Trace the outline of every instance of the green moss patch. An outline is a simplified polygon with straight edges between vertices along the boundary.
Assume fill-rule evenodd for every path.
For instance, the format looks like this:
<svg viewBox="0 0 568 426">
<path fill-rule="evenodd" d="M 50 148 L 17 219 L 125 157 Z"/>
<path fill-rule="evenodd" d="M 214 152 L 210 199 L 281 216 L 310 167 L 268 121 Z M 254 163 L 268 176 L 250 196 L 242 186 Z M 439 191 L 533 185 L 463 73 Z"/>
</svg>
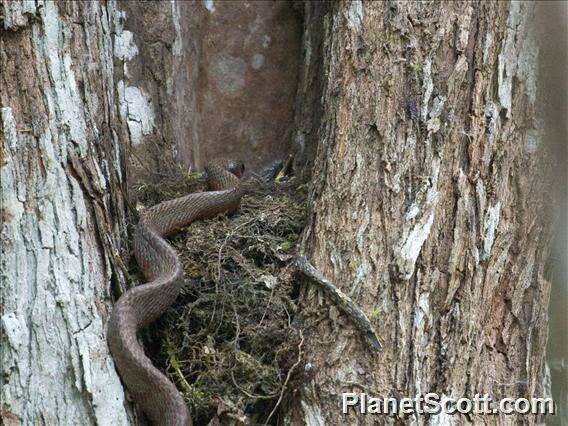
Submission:
<svg viewBox="0 0 568 426">
<path fill-rule="evenodd" d="M 263 423 L 280 398 L 291 368 L 298 365 L 299 330 L 293 324 L 296 306 L 291 297 L 295 271 L 292 263 L 295 257 L 296 245 L 306 217 L 306 190 L 301 186 L 258 183 L 253 194 L 244 196 L 237 214 L 194 222 L 170 240 L 177 250 L 185 270 L 185 291 L 175 304 L 146 334 L 146 345 L 153 360 L 177 385 L 187 399 L 196 424 L 206 424 L 214 415 L 248 423 Z M 148 206 L 204 188 L 204 180 L 196 174 L 180 180 L 137 188 L 141 201 Z"/>
</svg>

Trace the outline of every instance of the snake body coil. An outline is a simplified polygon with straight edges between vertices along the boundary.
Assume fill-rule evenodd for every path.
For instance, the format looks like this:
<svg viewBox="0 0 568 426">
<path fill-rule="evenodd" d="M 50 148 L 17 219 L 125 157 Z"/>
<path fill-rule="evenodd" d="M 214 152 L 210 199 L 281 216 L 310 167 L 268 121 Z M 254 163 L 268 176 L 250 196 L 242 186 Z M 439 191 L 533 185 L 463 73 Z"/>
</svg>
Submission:
<svg viewBox="0 0 568 426">
<path fill-rule="evenodd" d="M 231 212 L 237 209 L 244 191 L 240 183 L 240 178 L 244 170 L 242 163 L 230 160 L 211 164 L 206 167 L 208 178 L 212 191 L 190 194 L 183 197 L 161 203 L 144 212 L 134 232 L 134 253 L 139 266 L 149 282 L 130 289 L 119 299 L 110 317 L 108 329 L 108 344 L 119 374 L 134 400 L 142 409 L 154 425 L 185 426 L 193 424 L 189 412 L 182 396 L 173 383 L 151 363 L 137 339 L 137 331 L 157 319 L 177 298 L 183 282 L 182 277 L 183 272 L 176 250 L 162 237 L 196 220 L 215 216 L 223 212 Z"/>
</svg>

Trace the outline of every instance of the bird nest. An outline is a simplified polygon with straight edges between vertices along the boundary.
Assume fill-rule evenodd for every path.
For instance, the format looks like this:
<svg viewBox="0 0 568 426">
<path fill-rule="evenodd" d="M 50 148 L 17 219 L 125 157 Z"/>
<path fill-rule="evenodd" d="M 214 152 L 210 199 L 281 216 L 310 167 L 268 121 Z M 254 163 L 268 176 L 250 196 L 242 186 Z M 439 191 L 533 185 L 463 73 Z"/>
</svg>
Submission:
<svg viewBox="0 0 568 426">
<path fill-rule="evenodd" d="M 284 394 L 299 379 L 300 363 L 301 332 L 294 325 L 296 306 L 294 299 L 294 266 L 295 248 L 306 217 L 306 186 L 259 183 L 254 193 L 244 196 L 237 214 L 194 222 L 170 240 L 178 252 L 185 271 L 185 290 L 174 305 L 144 335 L 147 350 L 154 363 L 165 372 L 185 396 L 196 424 L 205 424 L 214 417 L 246 423 L 275 423 L 274 413 Z M 162 182 L 158 185 L 145 185 L 138 188 L 139 198 L 148 205 L 204 189 L 204 181 L 194 174 L 180 180 Z"/>
</svg>

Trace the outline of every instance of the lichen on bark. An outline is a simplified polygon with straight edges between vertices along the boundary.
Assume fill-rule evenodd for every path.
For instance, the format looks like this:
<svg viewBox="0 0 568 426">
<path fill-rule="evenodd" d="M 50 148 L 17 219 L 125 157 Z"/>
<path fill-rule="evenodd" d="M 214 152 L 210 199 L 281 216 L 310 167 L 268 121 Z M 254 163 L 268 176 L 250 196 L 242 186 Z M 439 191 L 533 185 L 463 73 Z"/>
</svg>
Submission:
<svg viewBox="0 0 568 426">
<path fill-rule="evenodd" d="M 2 159 L 0 167 L 2 189 L 1 326 L 2 366 L 1 413 L 4 424 L 129 424 L 123 390 L 107 349 L 105 325 L 110 305 L 111 284 L 119 285 L 123 280 L 113 261 L 124 247 L 126 223 L 123 195 L 124 173 L 119 141 L 125 134 L 115 101 L 111 33 L 114 4 L 12 1 L 3 3 L 4 29 L 0 35 L 0 91 L 2 126 Z"/>
</svg>

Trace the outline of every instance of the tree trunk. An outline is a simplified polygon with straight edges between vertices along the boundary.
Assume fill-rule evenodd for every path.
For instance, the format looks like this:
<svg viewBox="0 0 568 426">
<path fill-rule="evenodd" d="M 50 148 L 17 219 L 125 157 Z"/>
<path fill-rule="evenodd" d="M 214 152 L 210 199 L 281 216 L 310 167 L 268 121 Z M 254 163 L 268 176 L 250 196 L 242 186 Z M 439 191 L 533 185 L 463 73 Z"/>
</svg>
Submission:
<svg viewBox="0 0 568 426">
<path fill-rule="evenodd" d="M 123 254 L 126 232 L 124 148 L 128 141 L 128 135 L 120 117 L 114 75 L 112 37 L 116 12 L 114 3 L 4 1 L 0 48 L 0 63 L 2 151 L 0 166 L 2 185 L 1 271 L 2 279 L 1 346 L 2 383 L 0 412 L 3 424 L 81 424 L 122 425 L 130 423 L 124 403 L 124 393 L 107 348 L 105 329 L 111 303 L 111 287 L 125 284 L 121 270 L 115 267 L 116 259 Z"/>
<path fill-rule="evenodd" d="M 321 54 L 321 114 L 313 113 L 317 108 L 305 107 L 296 122 L 311 123 L 312 140 L 320 140 L 315 154 L 310 218 L 301 247 L 313 265 L 361 307 L 377 331 L 384 350 L 376 355 L 369 349 L 348 316 L 339 313 L 335 305 L 312 284 L 306 285 L 300 296 L 307 331 L 305 348 L 307 384 L 294 395 L 284 418 L 284 424 L 372 424 L 376 416 L 360 416 L 352 409 L 346 417 L 341 415 L 341 392 L 364 392 L 379 397 L 410 397 L 431 392 L 456 398 L 488 393 L 495 400 L 505 397 L 543 397 L 549 285 L 543 277 L 548 239 L 547 217 L 542 209 L 544 197 L 541 161 L 544 153 L 535 113 L 537 50 L 530 26 L 533 4 L 518 2 L 396 2 L 363 2 L 357 0 L 332 3 L 324 13 L 313 4 L 307 4 L 305 29 L 323 26 L 321 50 L 313 37 L 304 36 L 305 67 L 312 66 L 313 55 Z M 419 423 L 448 424 L 464 421 L 465 417 L 441 415 L 405 418 Z M 312 103 L 311 86 L 300 82 L 300 95 Z M 468 417 L 471 422 L 495 422 L 497 417 Z M 387 422 L 403 421 L 402 416 L 378 419 Z M 522 418 L 531 424 L 540 421 L 534 416 Z M 310 120 L 318 118 L 319 130 Z"/>
<path fill-rule="evenodd" d="M 290 149 L 287 134 L 293 111 L 299 40 L 298 19 L 288 3 L 251 3 L 245 8 L 233 3 L 191 1 L 138 2 L 112 1 L 83 2 L 3 0 L 0 12 L 0 64 L 2 135 L 2 377 L 1 419 L 6 423 L 126 424 L 132 417 L 125 408 L 123 391 L 105 342 L 105 325 L 111 305 L 111 295 L 118 296 L 124 288 L 123 263 L 128 263 L 126 190 L 203 166 L 207 158 L 223 153 L 240 154 L 252 171 L 259 171 L 276 159 L 287 157 Z M 134 201 L 136 190 L 127 195 Z"/>
</svg>

